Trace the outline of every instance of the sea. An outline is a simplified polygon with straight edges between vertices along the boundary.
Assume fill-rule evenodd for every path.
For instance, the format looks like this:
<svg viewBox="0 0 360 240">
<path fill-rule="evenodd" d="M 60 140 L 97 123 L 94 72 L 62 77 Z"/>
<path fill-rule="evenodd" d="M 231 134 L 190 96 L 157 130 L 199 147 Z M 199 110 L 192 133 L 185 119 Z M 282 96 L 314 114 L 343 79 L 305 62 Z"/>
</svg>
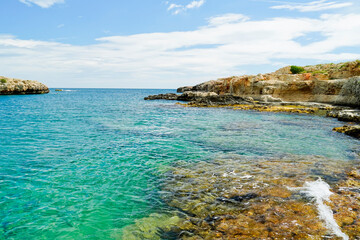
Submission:
<svg viewBox="0 0 360 240">
<path fill-rule="evenodd" d="M 0 239 L 128 239 L 124 233 L 124 229 L 153 214 L 164 213 L 173 211 L 162 196 L 163 175 L 171 167 L 179 163 L 209 162 L 235 156 L 239 158 L 281 158 L 285 156 L 318 156 L 346 163 L 359 158 L 360 141 L 342 134 L 333 132 L 332 128 L 344 125 L 336 119 L 313 115 L 246 111 L 223 108 L 190 108 L 166 100 L 145 101 L 144 97 L 154 94 L 176 92 L 172 89 L 65 89 L 61 93 L 52 90 L 49 94 L 0 96 Z"/>
</svg>

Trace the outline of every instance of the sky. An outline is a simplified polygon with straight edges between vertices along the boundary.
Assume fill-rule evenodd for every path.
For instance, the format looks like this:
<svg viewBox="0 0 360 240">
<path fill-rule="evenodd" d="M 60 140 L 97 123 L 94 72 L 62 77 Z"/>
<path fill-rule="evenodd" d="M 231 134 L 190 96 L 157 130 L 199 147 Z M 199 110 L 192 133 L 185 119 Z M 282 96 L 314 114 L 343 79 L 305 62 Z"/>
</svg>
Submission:
<svg viewBox="0 0 360 240">
<path fill-rule="evenodd" d="M 323 63 L 348 61 L 360 59 L 360 0 L 302 0 L 296 1 L 266 0 L 83 0 L 0 0 L 0 75 L 8 77 L 41 81 L 50 87 L 63 88 L 165 88 L 172 89 L 182 86 L 193 85 L 206 81 L 224 77 L 271 72 L 288 65 L 309 65 Z"/>
</svg>

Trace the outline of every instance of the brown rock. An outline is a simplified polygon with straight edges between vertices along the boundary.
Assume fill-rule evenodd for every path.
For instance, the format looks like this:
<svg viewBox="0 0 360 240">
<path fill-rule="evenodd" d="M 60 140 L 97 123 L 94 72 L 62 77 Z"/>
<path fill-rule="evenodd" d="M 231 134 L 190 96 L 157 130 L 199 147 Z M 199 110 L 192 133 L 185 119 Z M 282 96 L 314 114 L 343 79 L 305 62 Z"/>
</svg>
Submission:
<svg viewBox="0 0 360 240">
<path fill-rule="evenodd" d="M 360 138 L 360 126 L 358 125 L 351 125 L 353 126 L 347 125 L 342 126 L 344 127 L 337 127 L 332 130 L 341 133 L 343 133 L 350 136 L 357 138 Z"/>
<path fill-rule="evenodd" d="M 274 73 L 254 75 L 235 76 L 227 78 L 222 78 L 202 83 L 192 87 L 184 87 L 177 90 L 181 92 L 186 91 L 213 92 L 220 94 L 229 94 L 242 97 L 251 97 L 255 99 L 259 99 L 265 95 L 269 95 L 273 98 L 293 102 L 297 101 L 308 102 L 316 102 L 356 106 L 360 106 L 360 61 L 335 64 L 324 64 L 305 67 L 306 73 L 300 74 L 290 74 L 290 66 L 280 69 Z"/>
</svg>

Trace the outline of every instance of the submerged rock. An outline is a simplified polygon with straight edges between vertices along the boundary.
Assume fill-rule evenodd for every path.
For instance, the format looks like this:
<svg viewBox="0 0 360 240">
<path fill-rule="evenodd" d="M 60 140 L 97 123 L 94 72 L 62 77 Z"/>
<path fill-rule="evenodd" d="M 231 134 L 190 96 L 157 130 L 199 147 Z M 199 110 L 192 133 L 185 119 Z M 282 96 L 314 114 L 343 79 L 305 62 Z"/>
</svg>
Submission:
<svg viewBox="0 0 360 240">
<path fill-rule="evenodd" d="M 9 95 L 30 94 L 40 94 L 49 93 L 49 90 L 47 86 L 37 81 L 27 80 L 23 80 L 11 78 L 8 78 L 0 76 L 0 95 Z"/>
<path fill-rule="evenodd" d="M 178 239 L 323 239 L 324 235 L 332 239 L 336 239 L 341 234 L 333 232 L 336 226 L 345 234 L 352 239 L 360 235 L 360 221 L 358 217 L 360 213 L 360 194 L 347 189 L 360 184 L 360 180 L 356 178 L 358 171 L 353 169 L 346 175 L 347 169 L 351 169 L 352 164 L 334 161 L 320 157 L 293 156 L 282 159 L 223 159 L 210 162 L 200 162 L 192 164 L 181 163 L 174 167 L 172 171 L 167 173 L 165 183 L 161 186 L 164 202 L 186 214 L 172 231 L 178 232 Z M 307 189 L 316 195 L 316 189 L 310 188 L 318 178 L 328 175 L 333 176 L 334 182 L 328 182 L 331 186 L 331 196 L 329 202 L 325 201 L 321 203 L 331 208 L 334 214 L 332 222 L 332 228 L 328 228 L 327 223 L 321 216 L 316 202 L 310 197 L 293 189 Z M 324 166 L 322 170 L 318 168 Z"/>
<path fill-rule="evenodd" d="M 181 219 L 176 212 L 170 214 L 160 214 L 154 213 L 149 216 L 135 221 L 135 224 L 128 226 L 122 229 L 117 230 L 111 235 L 115 239 L 138 240 L 145 240 L 143 239 L 154 240 L 159 240 L 164 239 L 163 236 L 170 232 L 174 228 L 178 225 Z"/>
<path fill-rule="evenodd" d="M 218 201 L 228 203 L 239 203 L 247 200 L 251 200 L 251 199 L 259 197 L 259 195 L 255 193 L 249 193 L 242 195 L 238 196 L 234 196 L 230 198 L 222 197 L 215 199 Z"/>
</svg>

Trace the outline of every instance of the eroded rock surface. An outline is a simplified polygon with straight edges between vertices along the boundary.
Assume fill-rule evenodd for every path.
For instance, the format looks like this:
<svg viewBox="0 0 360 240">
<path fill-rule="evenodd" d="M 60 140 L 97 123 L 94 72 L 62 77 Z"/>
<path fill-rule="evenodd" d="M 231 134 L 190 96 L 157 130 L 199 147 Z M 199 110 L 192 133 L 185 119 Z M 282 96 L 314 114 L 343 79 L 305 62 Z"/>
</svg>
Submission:
<svg viewBox="0 0 360 240">
<path fill-rule="evenodd" d="M 0 95 L 8 95 L 29 94 L 40 94 L 49 93 L 49 88 L 45 85 L 37 81 L 27 80 L 23 80 L 11 78 L 0 76 Z"/>
<path fill-rule="evenodd" d="M 360 60 L 351 62 L 336 64 L 324 64 L 304 67 L 305 72 L 300 74 L 291 74 L 290 67 L 283 68 L 273 73 L 253 75 L 236 76 L 205 82 L 192 87 L 180 87 L 177 92 L 195 91 L 196 92 L 214 92 L 220 95 L 225 94 L 230 94 L 235 96 L 250 97 L 257 99 L 266 98 L 270 100 L 292 102 L 296 101 L 328 103 L 340 105 L 356 106 L 360 106 Z"/>
</svg>

